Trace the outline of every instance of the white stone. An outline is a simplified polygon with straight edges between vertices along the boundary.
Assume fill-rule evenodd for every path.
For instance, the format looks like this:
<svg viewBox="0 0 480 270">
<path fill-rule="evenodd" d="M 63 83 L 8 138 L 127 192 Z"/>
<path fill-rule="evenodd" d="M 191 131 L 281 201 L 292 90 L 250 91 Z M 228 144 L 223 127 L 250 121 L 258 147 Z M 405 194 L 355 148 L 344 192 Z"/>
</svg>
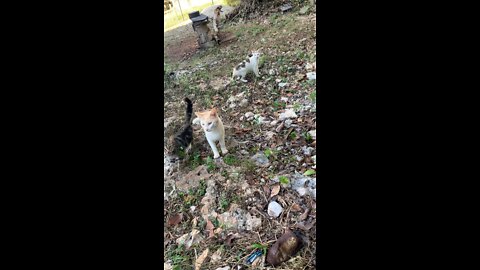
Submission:
<svg viewBox="0 0 480 270">
<path fill-rule="evenodd" d="M 245 113 L 245 116 L 247 119 L 253 117 L 254 115 L 254 113 L 252 112 L 249 112 Z"/>
<path fill-rule="evenodd" d="M 279 120 L 284 120 L 288 118 L 297 118 L 297 116 L 294 110 L 292 109 L 286 109 L 285 112 L 281 113 L 279 116 Z"/>
<path fill-rule="evenodd" d="M 276 218 L 280 215 L 283 210 L 282 206 L 276 202 L 274 201 L 273 201 L 269 203 L 268 208 L 268 215 L 269 215 Z"/>
<path fill-rule="evenodd" d="M 270 131 L 269 130 L 266 134 L 266 136 L 268 140 L 272 139 L 275 134 L 274 132 Z"/>
<path fill-rule="evenodd" d="M 288 97 L 281 97 L 281 101 L 286 102 L 288 102 Z"/>
<path fill-rule="evenodd" d="M 287 119 L 286 121 L 285 119 L 285 127 L 290 128 L 291 124 L 292 126 L 293 121 L 291 119 Z"/>
<path fill-rule="evenodd" d="M 281 88 L 289 85 L 287 84 L 289 83 L 280 83 L 277 85 Z"/>
<path fill-rule="evenodd" d="M 315 140 L 316 138 L 316 130 L 312 130 L 308 132 L 312 138 L 313 139 Z"/>
<path fill-rule="evenodd" d="M 279 121 L 275 120 L 271 122 L 270 121 L 270 126 L 276 126 L 278 122 Z"/>
<path fill-rule="evenodd" d="M 316 72 L 310 72 L 306 74 L 308 79 L 311 80 L 316 80 Z"/>
<path fill-rule="evenodd" d="M 243 99 L 240 103 L 239 105 L 241 106 L 245 106 L 248 105 L 248 100 L 247 99 Z"/>
</svg>

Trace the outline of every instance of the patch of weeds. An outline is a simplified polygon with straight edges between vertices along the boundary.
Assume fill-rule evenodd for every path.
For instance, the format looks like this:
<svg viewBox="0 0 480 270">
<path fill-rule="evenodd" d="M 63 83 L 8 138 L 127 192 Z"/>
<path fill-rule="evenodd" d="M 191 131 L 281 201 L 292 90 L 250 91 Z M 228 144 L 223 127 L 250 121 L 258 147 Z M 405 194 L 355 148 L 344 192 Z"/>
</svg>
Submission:
<svg viewBox="0 0 480 270">
<path fill-rule="evenodd" d="M 210 172 L 216 169 L 216 166 L 213 159 L 209 156 L 208 156 L 206 161 L 207 171 Z"/>
<path fill-rule="evenodd" d="M 313 141 L 313 139 L 311 135 L 309 134 L 311 133 L 305 132 L 304 131 L 303 136 L 305 139 L 307 143 L 309 143 Z"/>
<path fill-rule="evenodd" d="M 205 195 L 206 191 L 206 184 L 204 180 L 201 180 L 199 184 L 200 184 L 197 190 L 196 191 L 196 196 L 201 197 L 203 197 Z"/>
<path fill-rule="evenodd" d="M 309 56 L 303 51 L 297 51 L 296 54 L 297 59 L 302 60 L 307 58 Z"/>
<path fill-rule="evenodd" d="M 286 103 L 279 101 L 281 102 L 277 101 L 274 101 L 272 105 L 275 111 L 277 111 L 285 108 L 286 107 Z"/>
<path fill-rule="evenodd" d="M 250 30 L 250 31 L 253 36 L 257 36 L 257 35 L 265 30 L 264 28 L 257 26 L 252 26 Z"/>
<path fill-rule="evenodd" d="M 280 176 L 279 179 L 280 183 L 283 184 L 289 184 L 289 179 L 285 176 Z"/>
<path fill-rule="evenodd" d="M 314 103 L 316 103 L 316 90 L 315 90 L 309 95 L 309 99 Z"/>
<path fill-rule="evenodd" d="M 252 160 L 248 159 L 244 159 L 242 163 L 242 167 L 246 170 L 245 171 L 249 172 L 253 172 L 254 171 L 256 167 L 255 164 Z"/>
<path fill-rule="evenodd" d="M 203 104 L 205 107 L 206 108 L 210 108 L 212 105 L 211 99 L 208 95 L 204 97 L 203 100 Z"/>
<path fill-rule="evenodd" d="M 223 212 L 226 211 L 230 203 L 230 202 L 227 196 L 222 196 L 219 201 L 220 208 L 221 208 Z"/>
<path fill-rule="evenodd" d="M 258 64 L 259 68 L 263 67 L 264 64 L 266 60 L 266 57 L 265 56 L 261 56 L 258 61 Z"/>
<path fill-rule="evenodd" d="M 237 158 L 233 155 L 232 155 L 229 154 L 224 157 L 224 162 L 228 165 L 230 166 L 236 163 L 237 162 Z"/>
<path fill-rule="evenodd" d="M 190 259 L 189 252 L 185 252 L 184 249 L 185 249 L 183 245 L 179 245 L 174 249 L 170 249 L 167 253 L 167 258 L 172 260 L 173 268 L 171 269 L 184 269 L 185 265 L 187 265 L 190 263 L 188 262 Z"/>
<path fill-rule="evenodd" d="M 200 153 L 199 151 L 195 151 L 193 155 L 191 156 L 190 161 L 190 165 L 192 169 L 192 170 L 201 165 L 201 160 Z"/>
<path fill-rule="evenodd" d="M 206 219 L 205 221 L 202 217 L 200 221 L 198 224 L 199 228 L 204 228 L 206 225 L 207 224 Z"/>
<path fill-rule="evenodd" d="M 295 131 L 292 131 L 289 135 L 289 137 L 293 140 L 295 140 L 297 137 L 297 135 Z"/>
<path fill-rule="evenodd" d="M 268 254 L 266 253 L 267 251 L 267 246 L 265 245 L 263 245 L 259 243 L 256 243 L 252 245 L 253 248 L 262 250 L 263 254 Z"/>
<path fill-rule="evenodd" d="M 220 225 L 220 223 L 217 218 L 210 218 L 210 220 L 215 227 L 218 228 Z"/>
<path fill-rule="evenodd" d="M 293 109 L 296 111 L 300 111 L 301 105 L 297 103 L 296 102 L 293 106 Z"/>
<path fill-rule="evenodd" d="M 272 150 L 268 148 L 268 149 L 265 150 L 264 153 L 267 158 L 268 158 L 273 155 L 273 151 Z"/>
</svg>

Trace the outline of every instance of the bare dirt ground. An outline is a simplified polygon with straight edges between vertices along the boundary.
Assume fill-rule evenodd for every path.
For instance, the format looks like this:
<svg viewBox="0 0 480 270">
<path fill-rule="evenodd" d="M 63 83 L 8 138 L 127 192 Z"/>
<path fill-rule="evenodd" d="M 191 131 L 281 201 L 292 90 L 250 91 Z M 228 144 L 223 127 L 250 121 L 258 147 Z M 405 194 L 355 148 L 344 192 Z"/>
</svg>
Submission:
<svg viewBox="0 0 480 270">
<path fill-rule="evenodd" d="M 194 140 L 192 150 L 178 172 L 164 181 L 164 240 L 164 269 L 286 269 L 315 269 L 316 219 L 316 80 L 307 78 L 315 71 L 316 45 L 316 15 L 312 10 L 299 12 L 302 6 L 284 14 L 273 11 L 250 20 L 226 24 L 222 31 L 236 37 L 231 42 L 205 50 L 197 50 L 196 37 L 190 24 L 165 33 L 164 61 L 166 71 L 164 96 L 165 135 L 172 134 L 184 120 L 185 112 L 183 97 L 187 96 L 194 102 L 194 112 L 216 107 L 226 128 L 228 154 L 215 161 L 200 127 L 194 126 Z M 304 247 L 280 266 L 274 268 L 265 264 L 265 254 L 286 230 L 299 231 Z M 260 78 L 248 77 L 249 83 L 235 82 L 229 83 L 233 67 L 241 62 L 252 50 L 261 49 L 264 54 L 261 59 Z M 251 265 L 246 262 L 247 257 L 257 249 L 265 252 Z M 273 201 L 282 207 L 281 214 L 275 218 L 268 210 Z"/>
</svg>

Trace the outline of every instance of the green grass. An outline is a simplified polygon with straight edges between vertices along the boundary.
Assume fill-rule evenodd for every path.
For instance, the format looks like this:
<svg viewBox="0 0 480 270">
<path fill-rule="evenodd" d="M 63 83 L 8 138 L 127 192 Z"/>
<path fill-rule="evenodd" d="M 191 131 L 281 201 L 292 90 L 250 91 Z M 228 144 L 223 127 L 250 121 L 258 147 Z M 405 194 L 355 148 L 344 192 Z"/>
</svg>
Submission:
<svg viewBox="0 0 480 270">
<path fill-rule="evenodd" d="M 289 179 L 288 178 L 284 176 L 280 176 L 279 179 L 280 183 L 283 184 L 287 184 L 289 183 Z"/>
<path fill-rule="evenodd" d="M 238 161 L 236 157 L 233 155 L 232 155 L 229 154 L 225 156 L 224 159 L 225 164 L 230 165 L 228 166 L 234 165 Z"/>
</svg>

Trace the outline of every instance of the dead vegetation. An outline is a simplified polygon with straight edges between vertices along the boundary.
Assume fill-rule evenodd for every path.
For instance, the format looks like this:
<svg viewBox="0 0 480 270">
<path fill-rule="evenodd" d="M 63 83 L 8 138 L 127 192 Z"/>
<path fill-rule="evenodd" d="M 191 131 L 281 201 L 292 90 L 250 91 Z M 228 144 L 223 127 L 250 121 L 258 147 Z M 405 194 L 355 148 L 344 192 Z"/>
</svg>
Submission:
<svg viewBox="0 0 480 270">
<path fill-rule="evenodd" d="M 266 15 L 259 15 L 254 19 L 226 23 L 224 31 L 236 35 L 236 40 L 226 45 L 196 52 L 181 60 L 165 52 L 166 74 L 175 74 L 167 79 L 164 95 L 165 99 L 164 114 L 170 122 L 166 130 L 174 130 L 176 125 L 184 120 L 183 96 L 188 96 L 193 100 L 195 112 L 217 106 L 226 129 L 228 154 L 217 161 L 212 159 L 212 154 L 200 128 L 196 126 L 192 151 L 178 173 L 165 180 L 164 191 L 165 198 L 164 223 L 164 255 L 165 269 L 202 269 L 217 270 L 236 269 L 240 266 L 244 269 L 315 269 L 316 217 L 315 191 L 316 157 L 316 81 L 307 79 L 307 74 L 315 70 L 316 42 L 315 14 L 310 11 L 300 15 L 298 7 L 284 14 L 272 11 Z M 304 245 L 291 259 L 274 268 L 265 264 L 266 253 L 288 229 L 300 232 Z M 260 71 L 262 78 L 248 77 L 249 83 L 234 82 L 229 84 L 232 68 L 247 56 L 248 52 L 263 47 Z M 251 266 L 245 261 L 256 250 L 261 250 L 263 254 Z M 269 206 L 274 200 L 282 209 L 276 218 Z M 177 37 L 166 45 L 181 47 L 181 37 Z"/>
</svg>

